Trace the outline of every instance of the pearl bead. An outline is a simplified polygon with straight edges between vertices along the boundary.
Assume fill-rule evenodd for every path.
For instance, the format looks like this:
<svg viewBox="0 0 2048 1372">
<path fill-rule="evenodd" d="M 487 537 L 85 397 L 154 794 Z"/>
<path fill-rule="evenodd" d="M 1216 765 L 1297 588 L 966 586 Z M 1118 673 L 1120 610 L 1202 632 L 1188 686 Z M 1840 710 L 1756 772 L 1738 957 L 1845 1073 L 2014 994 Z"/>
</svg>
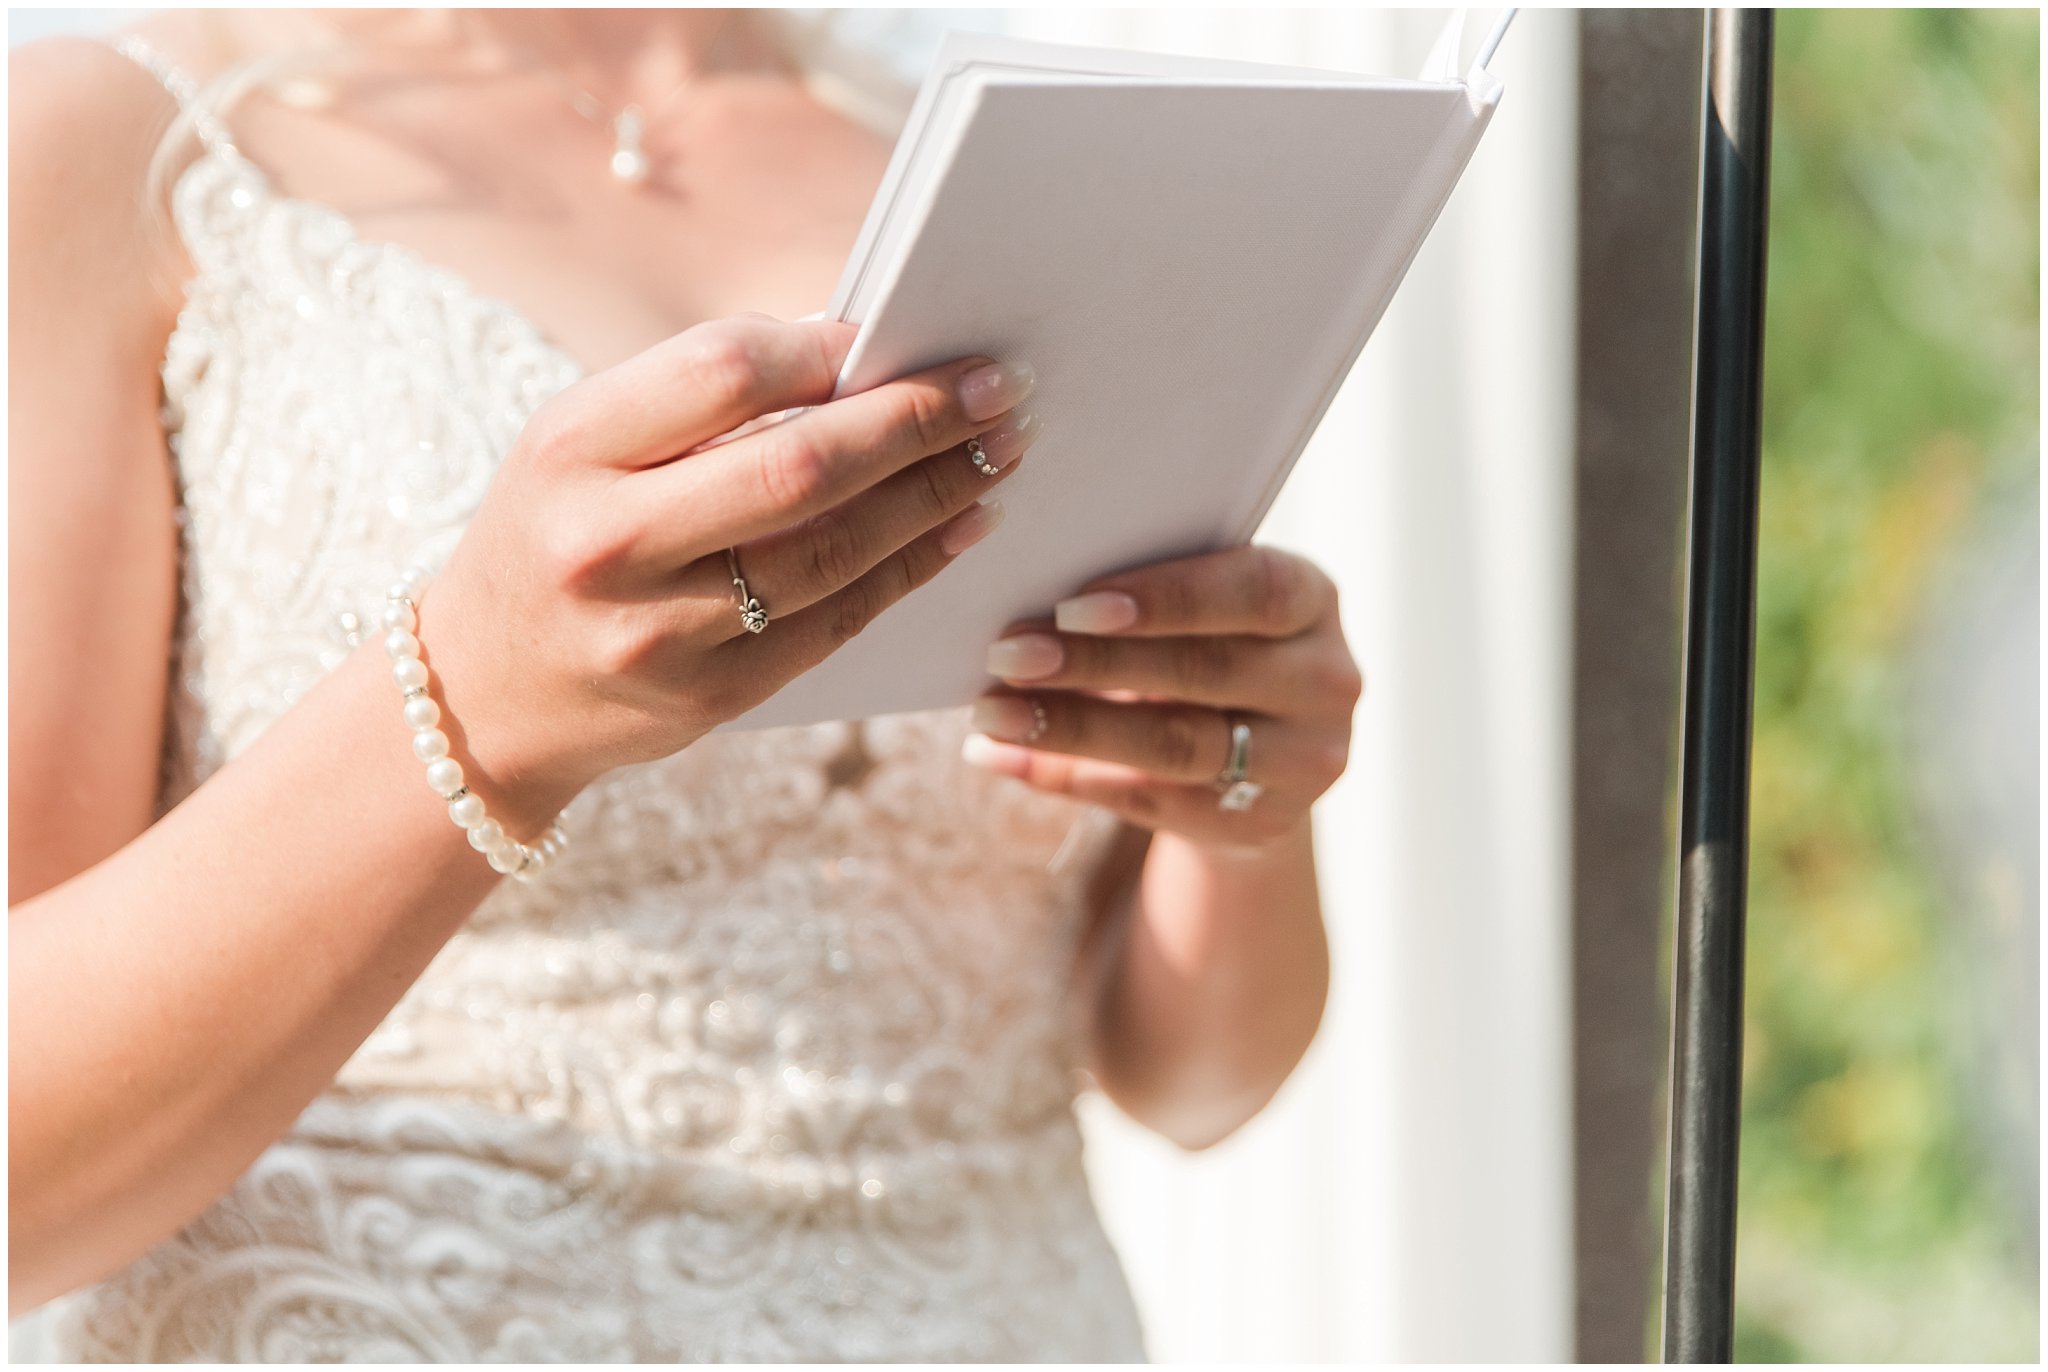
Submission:
<svg viewBox="0 0 2048 1372">
<path fill-rule="evenodd" d="M 428 765 L 426 772 L 428 784 L 437 794 L 448 796 L 464 785 L 464 775 L 461 765 L 451 757 L 444 757 L 435 760 Z M 464 822 L 465 828 L 475 821 Z"/>
<path fill-rule="evenodd" d="M 393 678 L 407 695 L 403 707 L 404 718 L 414 730 L 413 751 L 426 765 L 428 785 L 447 800 L 451 820 L 465 829 L 469 844 L 484 854 L 494 870 L 525 882 L 538 875 L 567 844 L 567 835 L 556 822 L 541 839 L 528 846 L 509 836 L 497 822 L 488 818 L 482 798 L 465 790 L 463 769 L 450 755 L 450 737 L 438 727 L 442 709 L 426 692 L 430 679 L 417 634 L 418 620 L 412 603 L 420 597 L 430 576 L 426 569 L 416 564 L 408 567 L 391 589 L 379 622 L 385 631 L 385 646 L 393 661 Z"/>
<path fill-rule="evenodd" d="M 649 160 L 644 153 L 634 149 L 620 149 L 613 154 L 610 165 L 612 173 L 616 179 L 629 185 L 638 186 L 646 183 L 650 170 Z"/>
</svg>

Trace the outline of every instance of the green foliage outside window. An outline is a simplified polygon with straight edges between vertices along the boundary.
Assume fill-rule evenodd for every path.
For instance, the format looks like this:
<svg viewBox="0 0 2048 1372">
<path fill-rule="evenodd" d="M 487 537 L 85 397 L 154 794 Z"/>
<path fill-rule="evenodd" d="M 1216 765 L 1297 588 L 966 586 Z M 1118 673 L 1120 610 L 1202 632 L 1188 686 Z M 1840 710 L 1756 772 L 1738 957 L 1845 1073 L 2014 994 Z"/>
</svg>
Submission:
<svg viewBox="0 0 2048 1372">
<path fill-rule="evenodd" d="M 1747 1027 L 1738 1299 L 1738 1356 L 1746 1360 L 2034 1360 L 2039 1344 L 2035 1223 L 1987 1164 L 1981 1110 L 1959 1076 L 1954 1028 L 1973 985 L 1954 954 L 1955 906 L 1915 816 L 1908 675 L 1942 569 L 2001 506 L 2038 502 L 2039 14 L 2015 11 L 1781 11 L 1777 28 Z"/>
</svg>

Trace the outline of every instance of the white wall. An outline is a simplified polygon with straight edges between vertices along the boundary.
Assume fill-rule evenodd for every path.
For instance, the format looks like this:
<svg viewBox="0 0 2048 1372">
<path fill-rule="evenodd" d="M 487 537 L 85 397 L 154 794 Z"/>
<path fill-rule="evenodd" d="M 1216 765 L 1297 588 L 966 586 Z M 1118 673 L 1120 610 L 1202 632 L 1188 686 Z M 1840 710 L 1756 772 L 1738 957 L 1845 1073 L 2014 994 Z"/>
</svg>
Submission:
<svg viewBox="0 0 2048 1372">
<path fill-rule="evenodd" d="M 1575 17 L 1567 11 L 1523 13 L 1492 64 L 1507 92 L 1462 184 L 1259 537 L 1314 556 L 1343 587 L 1346 633 L 1367 674 L 1349 774 L 1319 806 L 1317 827 L 1336 974 L 1329 1012 L 1309 1057 L 1267 1112 L 1215 1151 L 1183 1156 L 1092 1097 L 1085 1115 L 1098 1198 L 1139 1294 L 1157 1360 L 1570 1359 L 1572 1343 L 1568 1041 L 1568 703 L 1575 238 Z M 1029 37 L 1414 75 L 1444 19 L 1441 12 L 1369 10 L 1012 10 L 1012 31 Z"/>
</svg>

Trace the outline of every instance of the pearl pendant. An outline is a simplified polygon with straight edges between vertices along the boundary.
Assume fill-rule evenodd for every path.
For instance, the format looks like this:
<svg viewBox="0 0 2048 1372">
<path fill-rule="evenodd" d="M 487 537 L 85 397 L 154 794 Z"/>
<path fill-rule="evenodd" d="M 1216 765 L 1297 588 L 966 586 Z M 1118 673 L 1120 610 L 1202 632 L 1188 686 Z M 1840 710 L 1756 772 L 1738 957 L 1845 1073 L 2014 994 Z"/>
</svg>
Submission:
<svg viewBox="0 0 2048 1372">
<path fill-rule="evenodd" d="M 612 123 L 615 143 L 609 166 L 615 179 L 626 185 L 640 187 L 648 181 L 651 169 L 650 162 L 641 145 L 642 121 L 638 107 L 627 106 Z"/>
<path fill-rule="evenodd" d="M 613 153 L 610 164 L 613 176 L 620 182 L 637 187 L 644 184 L 648 180 L 649 166 L 645 154 L 637 150 L 621 148 Z"/>
</svg>

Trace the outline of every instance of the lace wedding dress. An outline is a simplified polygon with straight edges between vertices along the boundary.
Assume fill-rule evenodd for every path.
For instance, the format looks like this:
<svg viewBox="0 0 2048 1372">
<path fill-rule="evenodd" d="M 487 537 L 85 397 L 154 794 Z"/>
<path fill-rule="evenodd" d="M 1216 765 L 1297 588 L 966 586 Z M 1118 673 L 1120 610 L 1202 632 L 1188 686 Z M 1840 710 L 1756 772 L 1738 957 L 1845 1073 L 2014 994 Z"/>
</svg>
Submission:
<svg viewBox="0 0 2048 1372">
<path fill-rule="evenodd" d="M 607 773 L 564 812 L 571 846 L 532 886 L 503 880 L 297 1123 L 208 1211 L 111 1278 L 46 1305 L 50 1357 L 84 1361 L 1143 1360 L 1129 1289 L 1087 1192 L 1075 1111 L 1082 1020 L 1070 985 L 1087 871 L 1114 823 L 1107 814 L 961 764 L 964 709 L 715 737 L 667 759 Z M 362 239 L 337 211 L 275 192 L 214 121 L 197 119 L 202 151 L 174 183 L 173 218 L 198 269 L 163 363 L 164 414 L 181 490 L 182 587 L 161 808 L 231 760 L 347 651 L 398 568 L 444 560 L 527 414 L 578 371 L 522 314 L 396 246 Z M 121 45 L 184 100 L 191 85 L 146 47 Z"/>
</svg>

